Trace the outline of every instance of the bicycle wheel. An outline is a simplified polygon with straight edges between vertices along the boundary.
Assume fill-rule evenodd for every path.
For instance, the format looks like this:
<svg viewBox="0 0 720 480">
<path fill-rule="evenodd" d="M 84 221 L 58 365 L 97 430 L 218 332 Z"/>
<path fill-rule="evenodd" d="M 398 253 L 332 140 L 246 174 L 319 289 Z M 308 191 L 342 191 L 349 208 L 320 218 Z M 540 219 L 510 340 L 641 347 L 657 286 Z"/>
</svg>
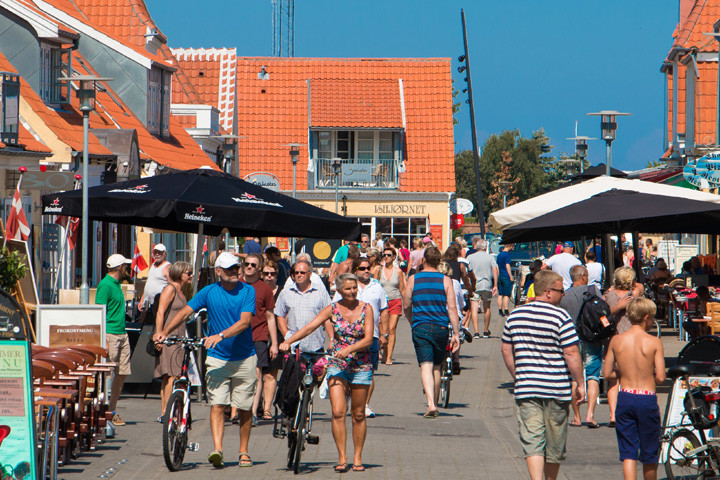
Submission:
<svg viewBox="0 0 720 480">
<path fill-rule="evenodd" d="M 666 473 L 668 480 L 686 480 L 704 478 L 705 472 L 712 471 L 710 460 L 707 451 L 688 456 L 687 452 L 695 449 L 700 446 L 700 441 L 690 430 L 682 429 L 673 433 L 669 442 L 665 464 Z"/>
<path fill-rule="evenodd" d="M 176 471 L 181 468 L 187 444 L 187 430 L 183 429 L 183 418 L 184 394 L 180 391 L 176 391 L 171 395 L 166 408 L 163 423 L 163 454 L 167 468 L 171 471 Z"/>
<path fill-rule="evenodd" d="M 441 372 L 440 390 L 439 401 L 439 405 L 443 408 L 448 408 L 450 396 L 450 388 L 452 372 L 451 360 L 449 359 L 442 363 Z"/>
<path fill-rule="evenodd" d="M 297 424 L 295 452 L 294 456 L 293 467 L 294 474 L 298 475 L 302 452 L 304 448 L 305 438 L 306 433 L 305 430 L 307 424 L 308 410 L 310 398 L 310 390 L 304 390 L 301 402 L 301 407 L 299 411 L 299 416 Z"/>
</svg>

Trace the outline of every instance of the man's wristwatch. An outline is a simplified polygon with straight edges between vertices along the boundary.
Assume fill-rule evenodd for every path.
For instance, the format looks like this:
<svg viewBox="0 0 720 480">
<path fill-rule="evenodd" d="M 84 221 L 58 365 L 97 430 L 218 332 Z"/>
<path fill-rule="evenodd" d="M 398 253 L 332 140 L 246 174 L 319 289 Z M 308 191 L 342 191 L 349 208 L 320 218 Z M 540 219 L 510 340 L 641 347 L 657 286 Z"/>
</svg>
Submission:
<svg viewBox="0 0 720 480">
<path fill-rule="evenodd" d="M 388 337 L 389 339 L 389 334 L 383 334 L 383 337 L 387 339 Z"/>
<path fill-rule="evenodd" d="M 224 340 L 225 338 L 225 334 L 224 336 L 223 332 L 220 332 L 218 335 Z"/>
</svg>

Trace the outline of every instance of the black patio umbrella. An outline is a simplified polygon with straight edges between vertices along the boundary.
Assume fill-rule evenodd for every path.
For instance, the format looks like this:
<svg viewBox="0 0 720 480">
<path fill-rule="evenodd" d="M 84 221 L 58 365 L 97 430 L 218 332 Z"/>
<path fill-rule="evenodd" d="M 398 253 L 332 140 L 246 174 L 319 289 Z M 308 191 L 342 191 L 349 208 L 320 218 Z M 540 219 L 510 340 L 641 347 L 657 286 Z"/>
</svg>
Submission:
<svg viewBox="0 0 720 480">
<path fill-rule="evenodd" d="M 649 233 L 691 233 L 720 234 L 720 204 L 715 203 L 628 190 L 612 189 L 537 217 L 533 219 L 504 229 L 502 235 L 502 243 L 513 243 L 555 239 L 574 240 L 582 237 L 631 231 Z"/>
<path fill-rule="evenodd" d="M 257 236 L 295 236 L 299 237 L 357 239 L 362 225 L 358 222 L 311 205 L 283 194 L 260 187 L 225 173 L 209 169 L 195 169 L 88 188 L 89 219 L 204 235 L 219 235 L 226 227 L 232 236 L 252 235 Z M 82 194 L 80 189 L 42 196 L 43 214 L 64 215 L 80 217 L 82 213 Z"/>
</svg>

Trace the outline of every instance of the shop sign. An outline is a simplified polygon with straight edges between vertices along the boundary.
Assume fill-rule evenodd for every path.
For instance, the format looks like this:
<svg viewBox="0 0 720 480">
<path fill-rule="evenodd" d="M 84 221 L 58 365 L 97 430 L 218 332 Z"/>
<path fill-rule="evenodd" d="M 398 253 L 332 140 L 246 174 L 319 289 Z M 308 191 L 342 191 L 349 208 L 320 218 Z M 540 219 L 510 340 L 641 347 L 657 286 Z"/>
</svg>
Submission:
<svg viewBox="0 0 720 480">
<path fill-rule="evenodd" d="M 57 172 L 35 172 L 29 171 L 23 174 L 22 179 L 21 190 L 25 191 L 30 190 L 59 191 L 72 190 L 74 183 L 74 173 L 69 171 Z"/>
<path fill-rule="evenodd" d="M 465 215 L 469 214 L 473 211 L 474 207 L 473 203 L 469 200 L 461 198 L 454 198 L 450 203 L 450 209 L 451 213 L 456 214 Z"/>
<path fill-rule="evenodd" d="M 313 266 L 316 268 L 326 268 L 330 267 L 334 253 L 341 247 L 341 240 L 317 240 L 305 239 L 305 252 L 310 254 Z"/>
<path fill-rule="evenodd" d="M 368 183 L 372 182 L 373 165 L 369 164 L 342 164 L 342 182 L 357 182 Z"/>
<path fill-rule="evenodd" d="M 38 344 L 49 347 L 61 347 L 76 344 L 85 344 L 105 347 L 105 305 L 39 305 L 37 313 L 38 335 Z"/>
<path fill-rule="evenodd" d="M 720 186 L 720 153 L 710 153 L 696 160 L 689 161 L 683 170 L 683 175 L 688 182 L 699 188 L 716 188 Z"/>
<path fill-rule="evenodd" d="M 32 375 L 29 342 L 12 340 L 0 340 L 0 469 L 2 478 L 33 480 L 38 478 L 35 463 L 36 451 L 35 447 L 34 416 L 32 385 Z"/>
<path fill-rule="evenodd" d="M 418 204 L 414 205 L 385 204 L 375 204 L 374 209 L 374 214 L 389 215 L 413 215 L 426 216 L 426 206 Z"/>
<path fill-rule="evenodd" d="M 31 329 L 29 321 L 24 311 L 10 294 L 4 290 L 0 288 L 0 339 L 7 339 L 25 340 L 30 338 L 31 333 Z"/>
<path fill-rule="evenodd" d="M 244 180 L 255 185 L 271 190 L 276 192 L 280 190 L 280 183 L 278 178 L 274 175 L 270 173 L 262 172 L 255 172 L 257 173 L 252 173 L 244 177 Z"/>
<path fill-rule="evenodd" d="M 289 250 L 289 241 L 288 237 L 276 237 L 276 242 L 275 240 L 276 246 L 277 248 L 282 251 Z"/>
<path fill-rule="evenodd" d="M 439 224 L 435 225 L 430 225 L 429 229 L 433 236 L 433 241 L 438 249 L 443 250 L 442 239 L 443 241 L 443 225 Z"/>
</svg>

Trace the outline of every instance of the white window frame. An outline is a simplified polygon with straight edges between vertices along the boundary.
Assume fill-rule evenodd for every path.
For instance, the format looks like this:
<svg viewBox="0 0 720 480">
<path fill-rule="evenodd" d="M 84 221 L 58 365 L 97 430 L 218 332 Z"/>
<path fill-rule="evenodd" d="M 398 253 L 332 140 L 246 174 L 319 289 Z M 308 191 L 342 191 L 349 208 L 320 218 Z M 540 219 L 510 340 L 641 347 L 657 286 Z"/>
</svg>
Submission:
<svg viewBox="0 0 720 480">
<path fill-rule="evenodd" d="M 44 42 L 40 42 L 39 95 L 44 102 L 50 104 L 65 104 L 70 103 L 71 94 L 70 89 L 70 82 L 59 81 L 58 78 L 71 76 L 72 72 L 72 52 L 70 48 L 64 49 Z M 63 56 L 67 56 L 67 63 L 63 63 Z"/>
<path fill-rule="evenodd" d="M 319 139 L 320 133 L 330 132 L 330 159 L 337 157 L 337 134 L 341 131 L 351 133 L 353 145 L 353 155 L 350 161 L 355 161 L 359 160 L 358 155 L 360 148 L 359 149 L 360 136 L 369 133 L 373 133 L 373 147 L 372 160 L 380 160 L 380 139 L 381 133 L 389 133 L 391 136 L 393 158 L 384 160 L 393 160 L 397 161 L 400 157 L 399 142 L 396 136 L 402 134 L 399 131 L 387 130 L 314 130 L 314 134 L 317 135 L 314 150 L 315 158 L 325 159 L 327 157 L 321 155 L 321 151 L 319 147 Z"/>
</svg>

